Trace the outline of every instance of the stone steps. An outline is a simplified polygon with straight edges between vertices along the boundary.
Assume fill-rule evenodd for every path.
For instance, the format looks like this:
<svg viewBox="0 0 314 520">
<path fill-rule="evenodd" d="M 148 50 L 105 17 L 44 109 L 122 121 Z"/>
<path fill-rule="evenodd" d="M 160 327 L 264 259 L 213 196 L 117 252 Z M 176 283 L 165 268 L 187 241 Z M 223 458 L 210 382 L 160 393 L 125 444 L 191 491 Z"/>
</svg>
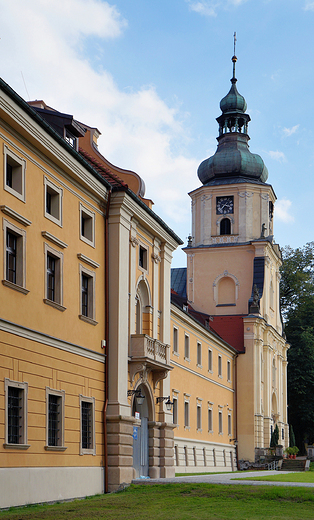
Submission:
<svg viewBox="0 0 314 520">
<path fill-rule="evenodd" d="M 306 460 L 288 459 L 284 459 L 282 463 L 281 470 L 282 471 L 296 471 L 294 472 L 301 471 L 305 471 L 305 468 Z"/>
</svg>

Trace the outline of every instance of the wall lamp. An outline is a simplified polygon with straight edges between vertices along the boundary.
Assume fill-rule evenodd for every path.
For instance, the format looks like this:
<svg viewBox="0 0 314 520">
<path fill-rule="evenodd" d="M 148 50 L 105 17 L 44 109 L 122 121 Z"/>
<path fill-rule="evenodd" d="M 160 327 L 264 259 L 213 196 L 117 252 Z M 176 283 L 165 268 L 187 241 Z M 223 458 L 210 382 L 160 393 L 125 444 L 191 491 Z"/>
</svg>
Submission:
<svg viewBox="0 0 314 520">
<path fill-rule="evenodd" d="M 170 396 L 166 397 L 157 397 L 156 400 L 156 404 L 160 403 L 164 401 L 166 401 L 165 405 L 166 405 L 167 410 L 170 411 L 172 406 L 173 406 L 173 402 L 170 401 Z"/>
<path fill-rule="evenodd" d="M 239 445 L 238 444 L 238 440 L 236 439 L 229 439 L 229 442 L 234 442 L 235 446 Z"/>
<path fill-rule="evenodd" d="M 145 397 L 146 396 L 142 395 L 141 389 L 136 389 L 138 390 L 128 390 L 127 394 L 128 396 L 129 397 L 134 395 L 138 405 L 142 405 L 144 401 Z"/>
</svg>

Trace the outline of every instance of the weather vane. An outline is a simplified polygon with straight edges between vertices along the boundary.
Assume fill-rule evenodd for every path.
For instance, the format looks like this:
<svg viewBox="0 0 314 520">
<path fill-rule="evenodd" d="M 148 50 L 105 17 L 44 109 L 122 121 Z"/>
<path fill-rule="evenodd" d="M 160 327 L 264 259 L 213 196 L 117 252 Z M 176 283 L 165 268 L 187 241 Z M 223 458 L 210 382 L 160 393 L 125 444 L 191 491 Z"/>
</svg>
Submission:
<svg viewBox="0 0 314 520">
<path fill-rule="evenodd" d="M 235 54 L 236 48 L 236 40 L 237 42 L 236 36 L 236 32 L 234 32 L 234 57 L 236 53 Z"/>
</svg>

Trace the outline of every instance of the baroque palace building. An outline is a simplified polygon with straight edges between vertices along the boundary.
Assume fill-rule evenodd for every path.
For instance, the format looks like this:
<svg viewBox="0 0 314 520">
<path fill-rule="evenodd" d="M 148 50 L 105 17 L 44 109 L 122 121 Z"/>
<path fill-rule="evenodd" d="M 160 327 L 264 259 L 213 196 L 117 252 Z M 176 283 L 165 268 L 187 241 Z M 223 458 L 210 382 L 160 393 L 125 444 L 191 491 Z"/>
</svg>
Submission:
<svg viewBox="0 0 314 520">
<path fill-rule="evenodd" d="M 283 338 L 279 306 L 279 282 L 280 250 L 273 240 L 272 220 L 275 195 L 267 180 L 267 171 L 261 158 L 248 152 L 246 101 L 237 92 L 234 72 L 231 90 L 222 101 L 217 153 L 198 168 L 202 186 L 191 193 L 193 231 L 186 248 L 187 268 L 171 270 L 172 253 L 183 242 L 152 209 L 152 201 L 145 198 L 145 182 L 135 173 L 112 165 L 98 150 L 99 130 L 47 106 L 42 100 L 27 103 L 0 79 L 1 221 L 0 259 L 2 266 L 0 337 L 0 507 L 72 498 L 113 491 L 136 477 L 172 477 L 178 472 L 236 470 L 238 458 L 254 461 L 256 448 L 268 447 L 273 426 L 279 424 L 283 446 L 289 445 L 286 412 L 286 344 Z"/>
</svg>

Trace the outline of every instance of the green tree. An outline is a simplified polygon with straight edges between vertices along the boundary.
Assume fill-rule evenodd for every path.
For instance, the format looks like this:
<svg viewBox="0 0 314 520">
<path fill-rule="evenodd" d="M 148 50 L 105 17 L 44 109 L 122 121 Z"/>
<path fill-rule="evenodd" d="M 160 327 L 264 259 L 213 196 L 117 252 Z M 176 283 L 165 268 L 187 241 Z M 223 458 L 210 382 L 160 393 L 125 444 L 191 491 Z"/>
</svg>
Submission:
<svg viewBox="0 0 314 520">
<path fill-rule="evenodd" d="M 304 453 L 304 442 L 313 442 L 314 438 L 314 332 L 312 327 L 314 323 L 314 241 L 301 248 L 293 249 L 288 246 L 282 250 L 283 264 L 281 269 L 280 296 L 281 309 L 285 324 L 285 331 L 290 347 L 288 354 L 288 389 L 289 421 L 292 425 L 295 435 L 296 443 Z"/>
<path fill-rule="evenodd" d="M 283 264 L 281 270 L 280 293 L 280 302 L 282 315 L 286 322 L 289 320 L 289 314 L 299 308 L 309 296 L 314 296 L 314 242 L 310 242 L 301 248 L 294 249 L 289 246 L 285 246 L 282 250 L 282 254 Z"/>
<path fill-rule="evenodd" d="M 270 447 L 272 448 L 276 448 L 277 445 L 278 447 L 279 437 L 279 429 L 277 423 L 276 425 L 273 432 L 271 436 Z"/>
</svg>

